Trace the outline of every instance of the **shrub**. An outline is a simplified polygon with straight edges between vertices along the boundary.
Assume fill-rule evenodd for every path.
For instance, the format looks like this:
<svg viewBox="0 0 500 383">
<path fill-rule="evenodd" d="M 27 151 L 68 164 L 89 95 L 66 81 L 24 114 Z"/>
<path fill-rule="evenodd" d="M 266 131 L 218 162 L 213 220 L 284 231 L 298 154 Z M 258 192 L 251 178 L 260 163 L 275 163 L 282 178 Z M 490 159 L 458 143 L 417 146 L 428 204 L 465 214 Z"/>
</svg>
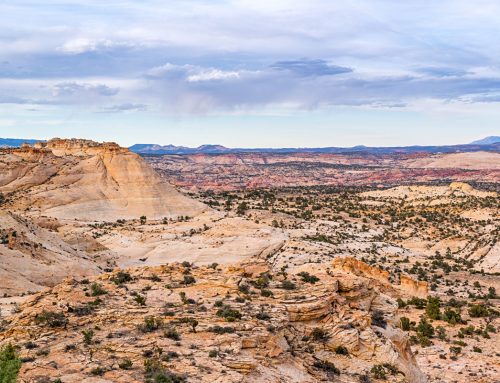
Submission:
<svg viewBox="0 0 500 383">
<path fill-rule="evenodd" d="M 306 272 L 300 272 L 298 275 L 301 277 L 303 282 L 314 284 L 320 280 L 319 278 Z"/>
<path fill-rule="evenodd" d="M 178 341 L 181 339 L 180 335 L 175 328 L 171 327 L 167 329 L 164 334 L 166 338 L 172 339 L 173 340 Z"/>
<path fill-rule="evenodd" d="M 270 320 L 270 318 L 271 318 L 269 314 L 263 311 L 260 311 L 260 312 L 256 314 L 256 318 L 260 320 Z"/>
<path fill-rule="evenodd" d="M 348 355 L 349 353 L 346 347 L 341 345 L 339 346 L 337 346 L 334 351 L 335 351 L 336 354 L 343 355 Z"/>
<path fill-rule="evenodd" d="M 383 365 L 375 365 L 371 368 L 371 372 L 374 378 L 386 380 L 387 378 L 386 374 L 386 370 L 384 369 Z"/>
<path fill-rule="evenodd" d="M 384 313 L 380 310 L 374 310 L 371 315 L 372 323 L 372 325 L 379 327 L 386 328 L 387 324 L 387 323 L 384 317 Z"/>
<path fill-rule="evenodd" d="M 36 315 L 35 320 L 36 323 L 46 325 L 53 328 L 60 327 L 64 327 L 68 324 L 68 320 L 62 312 L 53 312 L 44 310 L 42 313 Z"/>
<path fill-rule="evenodd" d="M 91 374 L 97 376 L 101 376 L 105 373 L 105 369 L 104 369 L 101 367 L 96 367 L 91 370 Z"/>
<path fill-rule="evenodd" d="M 401 329 L 405 331 L 409 331 L 411 327 L 411 323 L 409 318 L 405 317 L 401 317 L 400 320 L 400 325 Z"/>
<path fill-rule="evenodd" d="M 129 359 L 125 359 L 119 362 L 118 361 L 118 365 L 120 369 L 127 370 L 131 369 L 133 364 L 131 360 Z"/>
<path fill-rule="evenodd" d="M 425 309 L 427 315 L 430 319 L 439 320 L 441 316 L 440 309 L 440 299 L 437 297 L 433 297 L 429 296 L 427 300 L 427 304 Z"/>
<path fill-rule="evenodd" d="M 335 366 L 335 364 L 326 360 L 316 360 L 313 364 L 314 367 L 321 370 L 325 371 L 328 375 L 338 375 L 340 374 L 340 370 Z"/>
<path fill-rule="evenodd" d="M 235 331 L 234 327 L 225 326 L 221 326 L 217 325 L 212 327 L 211 327 L 207 330 L 210 332 L 212 332 L 218 334 L 234 333 Z"/>
<path fill-rule="evenodd" d="M 296 288 L 296 284 L 289 280 L 284 280 L 281 284 L 281 288 L 287 290 L 295 290 Z"/>
<path fill-rule="evenodd" d="M 161 318 L 152 316 L 146 316 L 144 319 L 144 323 L 140 325 L 139 326 L 139 330 L 145 333 L 150 332 L 157 330 L 162 327 L 163 323 L 163 321 Z"/>
<path fill-rule="evenodd" d="M 85 345 L 90 345 L 92 341 L 94 335 L 94 331 L 91 329 L 87 330 L 83 330 L 82 333 L 83 337 L 83 341 Z"/>
<path fill-rule="evenodd" d="M 272 297 L 273 295 L 272 291 L 267 289 L 262 289 L 261 292 L 261 296 L 266 297 Z"/>
<path fill-rule="evenodd" d="M 475 305 L 471 305 L 468 311 L 470 316 L 475 318 L 480 317 L 484 317 L 488 316 L 489 312 L 488 308 L 483 304 L 477 304 Z"/>
<path fill-rule="evenodd" d="M 223 307 L 216 312 L 217 316 L 225 318 L 227 322 L 232 322 L 236 320 L 240 320 L 242 318 L 242 314 L 237 310 L 236 309 L 232 309 L 229 305 L 223 305 Z"/>
<path fill-rule="evenodd" d="M 208 355 L 210 358 L 214 358 L 218 356 L 218 351 L 214 349 L 212 350 L 210 350 Z"/>
<path fill-rule="evenodd" d="M 16 350 L 14 346 L 10 343 L 0 348 L 0 383 L 15 383 L 22 363 Z"/>
<path fill-rule="evenodd" d="M 145 306 L 146 304 L 146 297 L 138 294 L 133 297 L 134 301 L 141 306 Z"/>
<path fill-rule="evenodd" d="M 473 352 L 480 353 L 482 353 L 482 349 L 476 346 L 473 346 Z"/>
<path fill-rule="evenodd" d="M 97 283 L 93 283 L 91 286 L 91 296 L 98 296 L 107 294 L 107 292 L 101 285 Z"/>
<path fill-rule="evenodd" d="M 325 329 L 320 327 L 315 327 L 311 333 L 311 335 L 314 341 L 323 342 L 323 343 L 328 341 L 330 339 L 330 335 Z"/>
<path fill-rule="evenodd" d="M 418 334 L 422 336 L 428 337 L 430 338 L 434 336 L 434 329 L 432 325 L 424 318 L 421 318 L 419 323 L 416 329 Z"/>
<path fill-rule="evenodd" d="M 191 275 L 184 275 L 183 284 L 186 285 L 194 284 L 196 281 L 196 279 Z"/>
<path fill-rule="evenodd" d="M 114 275 L 111 279 L 115 284 L 120 285 L 127 282 L 130 282 L 132 279 L 131 275 L 127 272 L 120 271 Z"/>
</svg>

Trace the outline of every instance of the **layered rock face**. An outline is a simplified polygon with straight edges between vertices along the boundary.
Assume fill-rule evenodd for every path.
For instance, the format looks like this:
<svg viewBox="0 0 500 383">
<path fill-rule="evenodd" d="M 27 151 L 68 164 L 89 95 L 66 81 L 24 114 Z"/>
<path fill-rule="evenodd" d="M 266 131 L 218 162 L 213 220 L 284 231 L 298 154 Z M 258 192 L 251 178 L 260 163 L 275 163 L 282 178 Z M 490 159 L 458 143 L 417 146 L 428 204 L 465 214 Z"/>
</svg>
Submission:
<svg viewBox="0 0 500 383">
<path fill-rule="evenodd" d="M 113 143 L 101 144 L 85 140 L 67 140 L 56 139 L 37 144 L 36 147 L 25 147 L 15 150 L 4 150 L 0 152 L 0 192 L 5 194 L 16 193 L 12 198 L 15 202 L 10 208 L 23 209 L 63 219 L 72 219 L 110 221 L 121 219 L 137 218 L 143 215 L 152 218 L 173 217 L 183 215 L 194 216 L 207 209 L 204 205 L 184 196 L 158 177 L 152 169 L 137 155 Z"/>
<path fill-rule="evenodd" d="M 378 281 L 340 271 L 330 272 L 328 265 L 320 265 L 316 271 L 319 281 L 313 284 L 301 281 L 299 275 L 289 274 L 285 279 L 296 286 L 293 290 L 283 289 L 284 275 L 270 272 L 266 263 L 252 263 L 225 269 L 210 267 L 195 268 L 179 264 L 104 274 L 94 280 L 81 282 L 71 279 L 26 301 L 0 333 L 0 343 L 32 344 L 21 352 L 26 361 L 21 369 L 20 380 L 28 382 L 60 379 L 65 382 L 95 381 L 110 382 L 139 382 L 162 374 L 179 380 L 155 380 L 183 382 L 318 382 L 323 381 L 358 382 L 368 375 L 374 365 L 392 366 L 388 381 L 418 383 L 427 381 L 419 369 L 410 350 L 407 336 L 394 326 L 396 305 L 393 299 L 380 292 Z M 374 310 L 383 310 L 385 319 L 382 323 L 371 323 Z M 265 297 L 257 288 L 264 285 L 267 292 Z"/>
<path fill-rule="evenodd" d="M 41 290 L 46 286 L 53 286 L 69 275 L 80 277 L 87 275 L 95 275 L 101 272 L 101 269 L 113 264 L 104 256 L 97 260 L 83 250 L 81 246 L 73 246 L 63 241 L 58 234 L 12 213 L 0 210 L 0 294 L 12 295 L 31 291 L 33 292 Z M 82 235 L 80 241 L 85 240 Z"/>
</svg>

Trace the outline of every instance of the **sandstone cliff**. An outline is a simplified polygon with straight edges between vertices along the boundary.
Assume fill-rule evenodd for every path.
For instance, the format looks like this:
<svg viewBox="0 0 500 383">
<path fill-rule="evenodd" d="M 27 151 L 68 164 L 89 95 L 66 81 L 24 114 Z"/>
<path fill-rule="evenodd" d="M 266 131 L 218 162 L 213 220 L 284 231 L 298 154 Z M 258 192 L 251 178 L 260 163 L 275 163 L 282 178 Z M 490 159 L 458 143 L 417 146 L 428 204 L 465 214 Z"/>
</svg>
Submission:
<svg viewBox="0 0 500 383">
<path fill-rule="evenodd" d="M 143 215 L 152 218 L 173 217 L 183 215 L 194 216 L 207 209 L 204 205 L 184 196 L 158 177 L 154 171 L 145 163 L 141 157 L 113 143 L 101 144 L 85 140 L 67 140 L 56 139 L 37 144 L 36 147 L 28 147 L 0 151 L 0 192 L 12 195 L 10 208 L 23 209 L 63 219 L 70 219 L 112 221 L 119 219 L 137 218 Z"/>
</svg>

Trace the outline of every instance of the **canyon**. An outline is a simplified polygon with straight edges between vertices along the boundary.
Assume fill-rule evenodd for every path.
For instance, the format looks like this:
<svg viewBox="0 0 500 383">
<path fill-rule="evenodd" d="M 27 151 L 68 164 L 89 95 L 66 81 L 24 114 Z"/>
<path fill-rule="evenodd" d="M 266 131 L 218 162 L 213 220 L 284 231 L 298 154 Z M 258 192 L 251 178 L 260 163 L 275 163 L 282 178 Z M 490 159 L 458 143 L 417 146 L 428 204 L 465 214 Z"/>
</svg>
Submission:
<svg viewBox="0 0 500 383">
<path fill-rule="evenodd" d="M 322 381 L 359 382 L 495 382 L 500 374 L 498 359 L 500 283 L 499 208 L 500 156 L 498 152 L 365 154 L 299 153 L 242 153 L 141 156 L 115 144 L 76 139 L 55 139 L 0 151 L 0 350 L 12 347 L 20 362 L 19 382 L 318 382 Z"/>
</svg>

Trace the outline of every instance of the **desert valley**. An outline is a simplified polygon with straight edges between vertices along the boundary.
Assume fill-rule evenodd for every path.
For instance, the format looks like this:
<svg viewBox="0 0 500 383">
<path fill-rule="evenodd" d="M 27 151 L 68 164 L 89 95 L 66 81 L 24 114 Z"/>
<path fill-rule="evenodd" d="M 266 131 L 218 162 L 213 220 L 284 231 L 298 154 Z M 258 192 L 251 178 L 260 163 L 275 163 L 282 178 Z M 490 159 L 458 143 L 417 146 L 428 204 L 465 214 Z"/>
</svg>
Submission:
<svg viewBox="0 0 500 383">
<path fill-rule="evenodd" d="M 203 153 L 140 155 L 116 144 L 74 139 L 54 139 L 16 148 L 0 149 L 0 361 L 5 379 L 18 373 L 19 382 L 322 382 L 499 382 L 500 373 L 500 267 L 499 216 L 500 152 L 492 148 L 453 152 L 377 153 Z"/>
</svg>

